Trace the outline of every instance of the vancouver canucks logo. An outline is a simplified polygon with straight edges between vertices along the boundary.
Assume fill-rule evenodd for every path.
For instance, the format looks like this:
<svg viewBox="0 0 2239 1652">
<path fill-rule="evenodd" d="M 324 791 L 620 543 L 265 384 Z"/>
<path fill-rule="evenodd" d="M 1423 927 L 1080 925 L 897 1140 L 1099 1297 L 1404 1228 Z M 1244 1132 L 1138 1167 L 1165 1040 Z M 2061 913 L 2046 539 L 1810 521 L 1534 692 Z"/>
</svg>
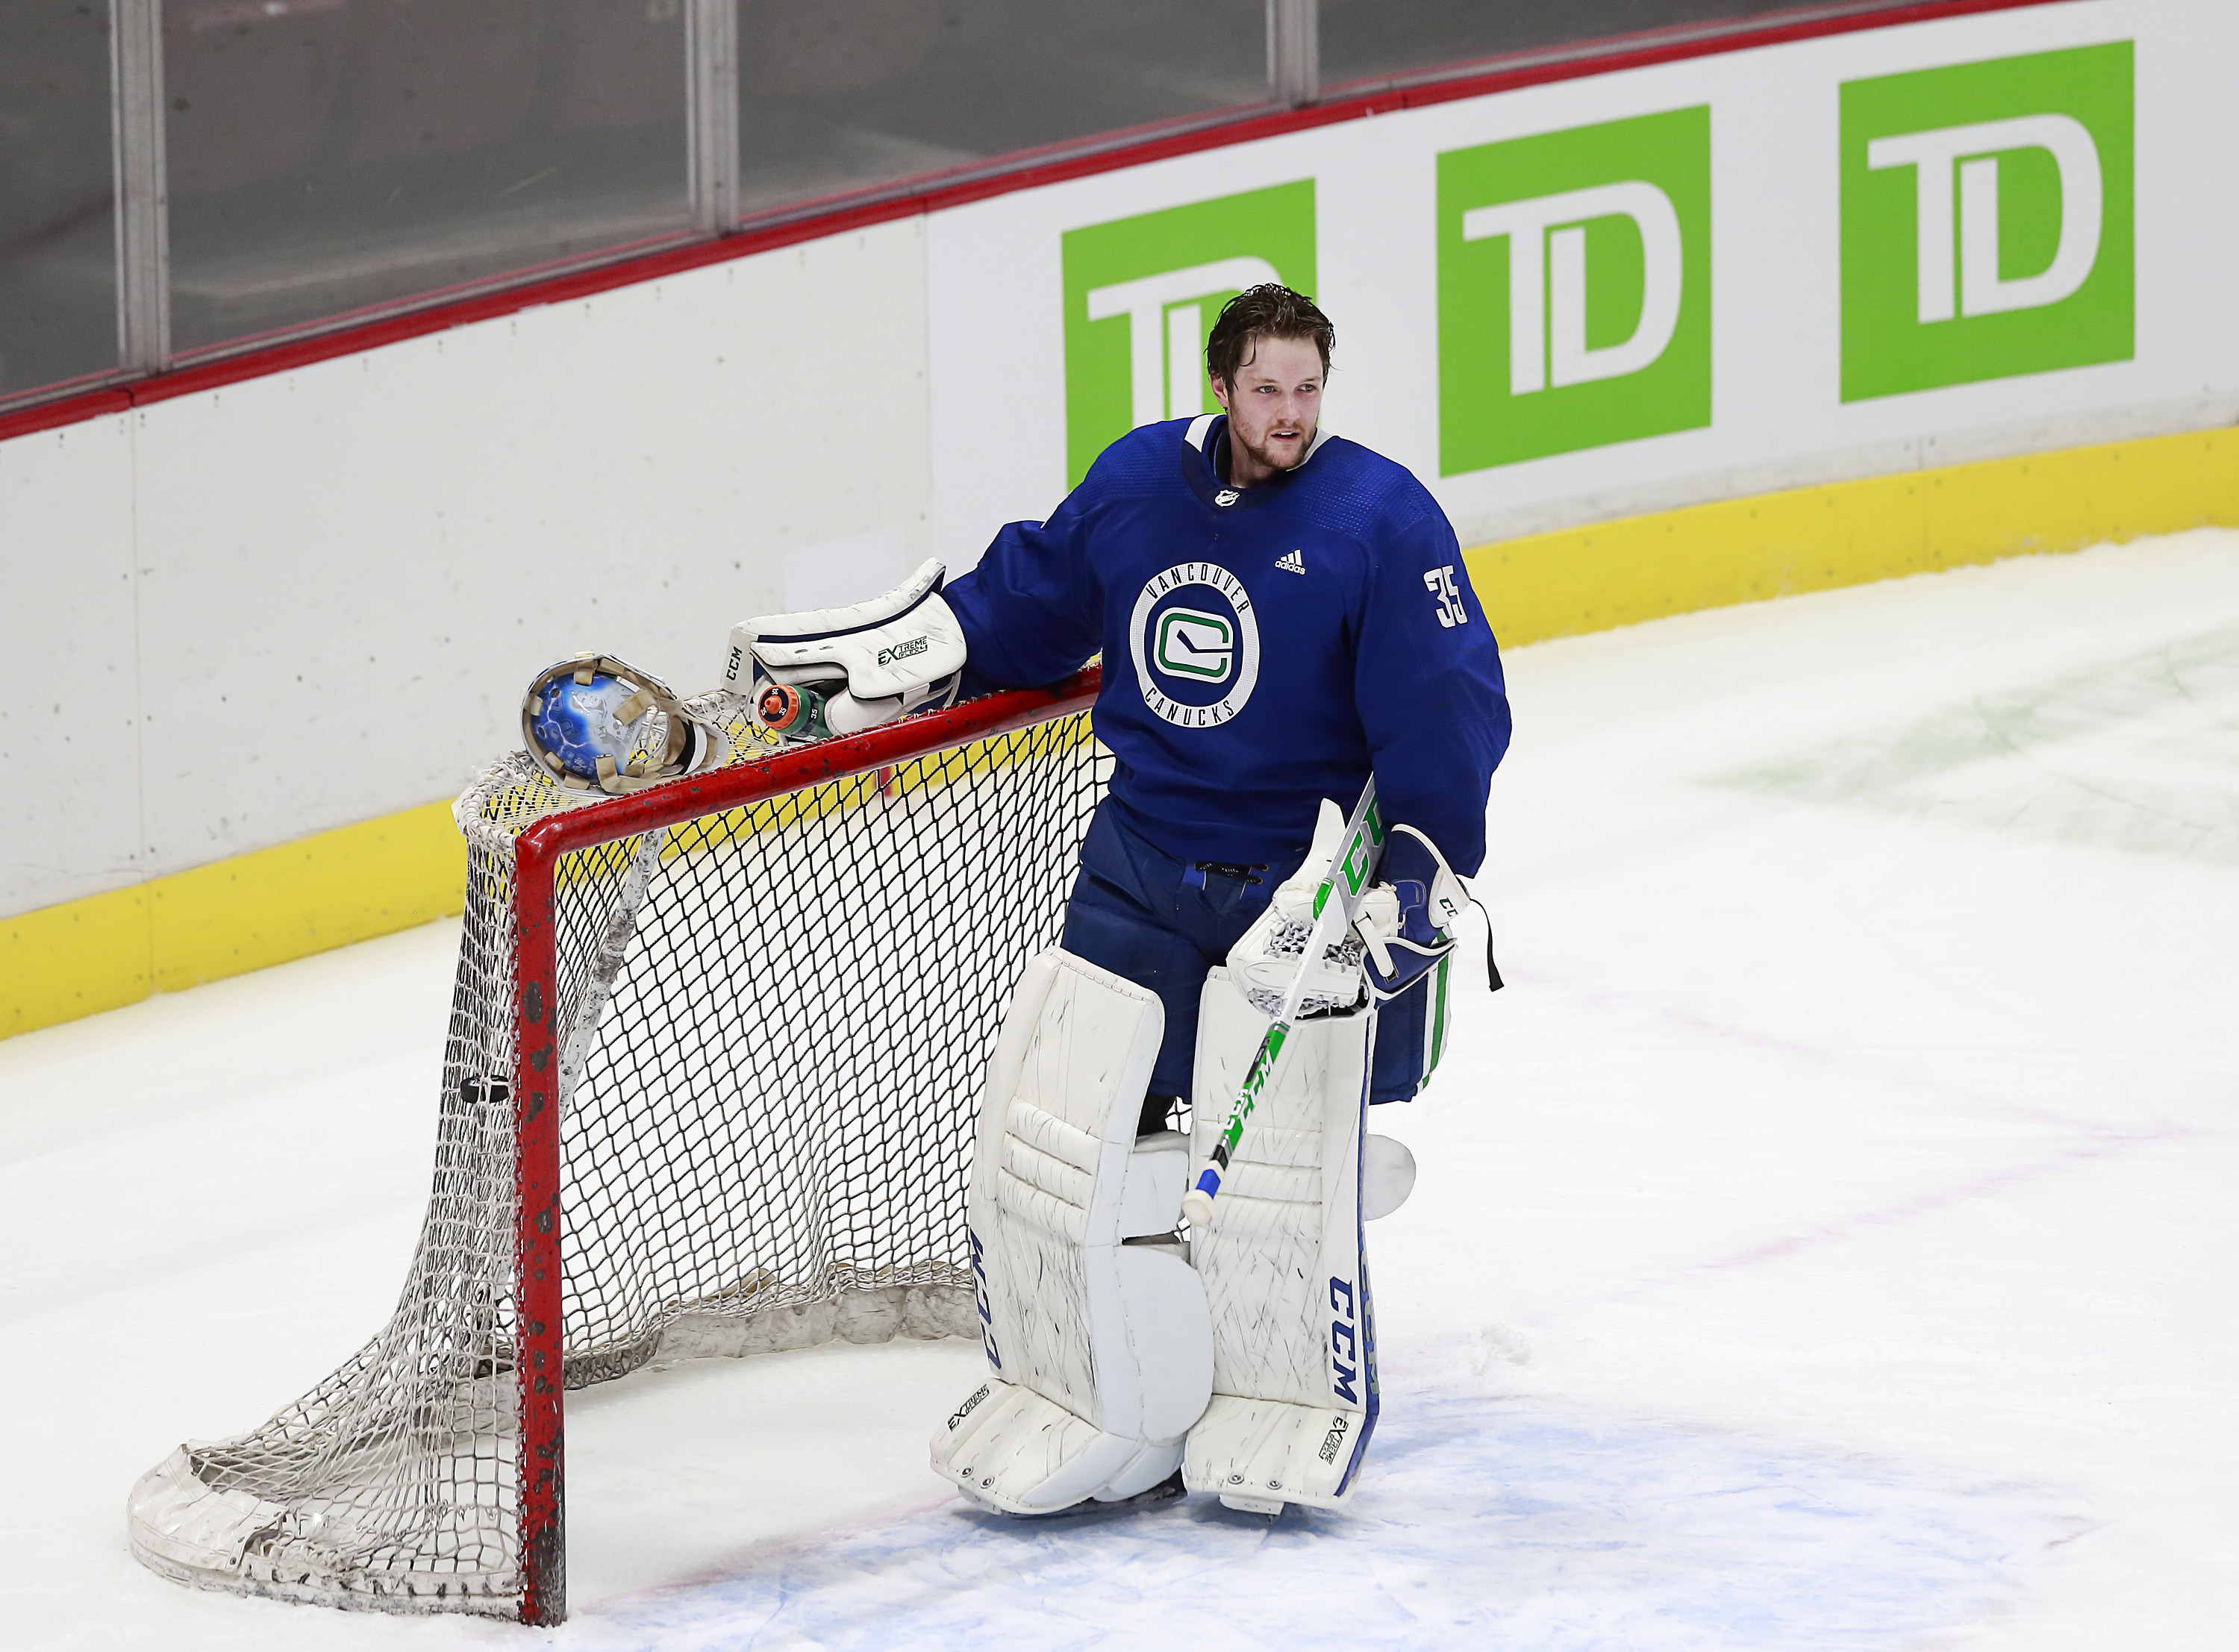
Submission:
<svg viewBox="0 0 2239 1652">
<path fill-rule="evenodd" d="M 1157 621 L 1153 657 L 1160 672 L 1217 683 L 1225 682 L 1233 673 L 1237 627 L 1224 616 L 1179 607 L 1165 610 Z"/>
<path fill-rule="evenodd" d="M 1147 581 L 1134 606 L 1128 632 L 1133 661 L 1144 702 L 1155 715 L 1179 727 L 1209 727 L 1224 724 L 1245 707 L 1256 686 L 1260 647 L 1252 603 L 1242 583 L 1228 569 L 1210 562 L 1189 562 L 1168 567 Z"/>
</svg>

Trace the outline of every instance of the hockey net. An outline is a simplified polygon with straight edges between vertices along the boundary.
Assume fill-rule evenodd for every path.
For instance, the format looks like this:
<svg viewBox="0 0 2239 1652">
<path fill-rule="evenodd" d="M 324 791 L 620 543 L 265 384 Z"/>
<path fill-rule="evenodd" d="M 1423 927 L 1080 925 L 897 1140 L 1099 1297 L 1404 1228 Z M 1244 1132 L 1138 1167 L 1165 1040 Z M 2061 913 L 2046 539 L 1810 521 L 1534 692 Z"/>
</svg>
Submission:
<svg viewBox="0 0 2239 1652">
<path fill-rule="evenodd" d="M 740 702 L 708 697 L 690 708 L 729 726 L 735 755 L 725 769 L 616 799 L 562 790 L 519 755 L 493 766 L 455 806 L 468 845 L 469 885 L 446 1050 L 433 1191 L 407 1281 L 388 1326 L 322 1383 L 246 1435 L 180 1447 L 136 1485 L 130 1510 L 134 1553 L 163 1575 L 199 1586 L 389 1611 L 469 1611 L 550 1623 L 565 1616 L 562 1393 L 664 1359 L 904 1336 L 976 1335 L 963 1211 L 978 1086 L 1007 997 L 1028 958 L 1055 941 L 1080 844 L 1111 767 L 1086 726 L 1099 676 L 1093 666 L 1058 688 L 1003 693 L 858 736 L 777 753 L 753 742 Z"/>
</svg>

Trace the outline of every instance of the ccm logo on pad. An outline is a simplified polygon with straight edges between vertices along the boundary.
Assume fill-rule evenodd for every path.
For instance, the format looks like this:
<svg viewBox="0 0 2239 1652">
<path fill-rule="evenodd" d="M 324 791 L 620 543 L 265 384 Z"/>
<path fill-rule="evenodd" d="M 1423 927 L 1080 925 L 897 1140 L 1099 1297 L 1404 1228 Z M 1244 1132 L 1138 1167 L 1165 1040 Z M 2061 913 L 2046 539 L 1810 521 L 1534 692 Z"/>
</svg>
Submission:
<svg viewBox="0 0 2239 1652">
<path fill-rule="evenodd" d="M 1329 1280 L 1329 1301 L 1337 1317 L 1332 1322 L 1330 1336 L 1332 1387 L 1339 1397 L 1357 1406 L 1362 1402 L 1354 1387 L 1360 1363 L 1354 1290 L 1351 1283 L 1334 1277 Z"/>
<path fill-rule="evenodd" d="M 991 1365 L 1000 1373 L 1002 1368 L 1002 1362 L 993 1327 L 993 1319 L 982 1244 L 976 1235 L 967 1230 L 974 1277 L 975 1308 L 983 1324 L 983 1345 Z"/>
</svg>

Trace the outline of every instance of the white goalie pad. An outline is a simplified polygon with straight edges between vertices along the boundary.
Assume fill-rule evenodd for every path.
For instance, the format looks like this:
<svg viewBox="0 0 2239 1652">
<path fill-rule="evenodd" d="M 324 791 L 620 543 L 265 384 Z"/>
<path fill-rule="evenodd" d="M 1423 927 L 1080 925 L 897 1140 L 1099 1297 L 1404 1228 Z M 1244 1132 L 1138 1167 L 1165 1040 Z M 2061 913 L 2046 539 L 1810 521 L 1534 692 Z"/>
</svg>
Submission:
<svg viewBox="0 0 2239 1652">
<path fill-rule="evenodd" d="M 1373 1011 L 1300 1022 L 1292 1032 L 1276 1083 L 1263 1093 L 1229 1163 L 1210 1230 L 1193 1236 L 1193 1258 L 1208 1297 L 1214 1338 L 1214 1396 L 1188 1437 L 1183 1473 L 1190 1490 L 1217 1493 L 1228 1506 L 1272 1515 L 1286 1503 L 1339 1508 L 1352 1491 L 1375 1421 L 1378 1403 L 1372 1315 L 1361 1239 L 1361 1145 Z M 1270 1022 L 1220 968 L 1204 985 L 1193 1080 L 1196 1158 L 1207 1158 Z"/>
<path fill-rule="evenodd" d="M 723 687 L 743 695 L 770 681 L 794 686 L 846 684 L 846 690 L 830 694 L 824 713 L 834 733 L 852 733 L 933 704 L 953 693 L 966 660 L 967 645 L 960 627 L 940 593 L 944 565 L 930 558 L 896 589 L 872 600 L 843 607 L 756 617 L 741 621 L 731 632 L 723 667 Z"/>
<path fill-rule="evenodd" d="M 932 1465 L 976 1504 L 1015 1515 L 1048 1514 L 1089 1499 L 1116 1501 L 1154 1487 L 1180 1467 L 1183 1436 L 1203 1412 L 1212 1389 L 1213 1343 L 1204 1290 L 1176 1244 L 1158 1242 L 1175 1228 L 1190 1164 L 1187 1138 L 1173 1131 L 1136 1139 L 1142 1100 L 1164 1032 L 1157 995 L 1056 948 L 1030 963 L 1009 1008 L 984 1091 L 967 1214 L 989 1376 L 933 1431 Z"/>
<path fill-rule="evenodd" d="M 1361 1155 L 1361 1217 L 1366 1222 L 1377 1221 L 1398 1210 L 1411 1195 L 1417 1178 L 1417 1164 L 1411 1151 L 1401 1143 L 1389 1137 L 1370 1134 L 1364 1137 Z"/>
</svg>

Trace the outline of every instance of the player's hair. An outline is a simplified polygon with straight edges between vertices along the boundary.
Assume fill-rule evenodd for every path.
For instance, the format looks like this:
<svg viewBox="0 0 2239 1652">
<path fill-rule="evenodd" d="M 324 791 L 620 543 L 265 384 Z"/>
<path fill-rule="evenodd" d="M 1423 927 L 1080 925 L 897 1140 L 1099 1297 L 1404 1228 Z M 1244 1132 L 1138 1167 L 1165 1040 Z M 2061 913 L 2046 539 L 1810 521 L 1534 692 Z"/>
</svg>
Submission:
<svg viewBox="0 0 2239 1652">
<path fill-rule="evenodd" d="M 1265 283 L 1243 290 L 1224 306 L 1207 338 L 1206 358 L 1209 372 L 1223 384 L 1232 387 L 1235 376 L 1259 339 L 1312 340 L 1318 348 L 1325 378 L 1334 345 L 1334 326 L 1310 298 L 1278 283 Z"/>
</svg>

